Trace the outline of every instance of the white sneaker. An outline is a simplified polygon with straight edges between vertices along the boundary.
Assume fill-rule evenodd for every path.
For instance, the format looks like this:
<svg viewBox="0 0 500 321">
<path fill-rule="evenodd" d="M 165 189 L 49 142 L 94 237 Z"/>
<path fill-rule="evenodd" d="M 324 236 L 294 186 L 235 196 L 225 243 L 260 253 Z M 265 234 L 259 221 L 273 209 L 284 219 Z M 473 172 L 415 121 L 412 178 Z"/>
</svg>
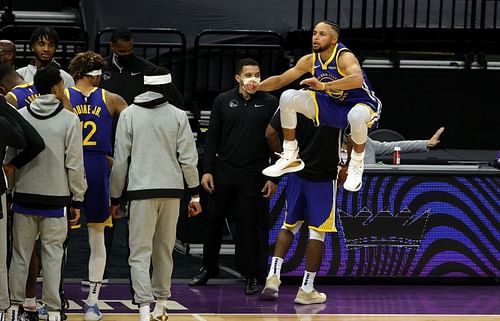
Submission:
<svg viewBox="0 0 500 321">
<path fill-rule="evenodd" d="M 166 302 L 162 302 L 162 303 L 157 302 L 153 311 L 151 314 L 151 320 L 158 321 L 164 321 L 168 320 L 168 314 L 167 309 Z"/>
<path fill-rule="evenodd" d="M 140 321 L 149 321 L 151 320 L 150 311 L 150 306 L 148 305 L 144 305 L 146 306 L 141 306 L 139 310 L 140 317 Z"/>
<path fill-rule="evenodd" d="M 353 192 L 359 191 L 362 185 L 362 177 L 364 169 L 364 161 L 355 159 L 351 157 L 348 167 L 347 176 L 343 186 L 347 190 Z"/>
<path fill-rule="evenodd" d="M 98 321 L 102 319 L 103 318 L 102 313 L 101 313 L 97 304 L 96 302 L 96 304 L 88 306 L 86 303 L 83 309 L 84 315 L 84 320 L 87 321 Z"/>
<path fill-rule="evenodd" d="M 3 316 L 5 321 L 18 321 L 19 316 L 19 312 L 18 307 L 10 307 L 4 314 Z"/>
<path fill-rule="evenodd" d="M 326 301 L 327 297 L 325 293 L 318 292 L 318 291 L 314 289 L 310 292 L 309 293 L 305 292 L 302 288 L 299 288 L 295 299 L 294 302 L 298 304 L 308 305 L 309 304 L 314 304 L 323 303 Z"/>
<path fill-rule="evenodd" d="M 298 148 L 294 150 L 285 150 L 280 154 L 278 154 L 280 157 L 275 164 L 270 166 L 266 168 L 261 172 L 268 177 L 278 177 L 283 175 L 287 173 L 295 172 L 299 171 L 303 169 L 305 165 L 303 161 L 299 158 L 298 153 Z"/>
<path fill-rule="evenodd" d="M 47 320 L 50 321 L 61 321 L 61 316 L 60 312 L 55 312 L 49 311 L 48 318 Z"/>
<path fill-rule="evenodd" d="M 270 277 L 266 279 L 266 282 L 264 287 L 261 293 L 261 297 L 264 299 L 273 300 L 277 299 L 279 294 L 279 287 L 281 283 L 276 274 L 275 274 Z"/>
</svg>

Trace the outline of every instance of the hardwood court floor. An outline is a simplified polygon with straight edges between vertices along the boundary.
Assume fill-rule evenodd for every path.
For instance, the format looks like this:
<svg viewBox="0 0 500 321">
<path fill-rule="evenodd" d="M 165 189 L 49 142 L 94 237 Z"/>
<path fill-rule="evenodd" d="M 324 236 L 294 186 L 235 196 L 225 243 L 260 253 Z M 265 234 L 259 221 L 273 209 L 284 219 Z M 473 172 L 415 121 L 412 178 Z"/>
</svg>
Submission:
<svg viewBox="0 0 500 321">
<path fill-rule="evenodd" d="M 311 315 L 275 314 L 189 314 L 188 314 L 171 314 L 167 321 L 500 321 L 500 316 L 494 315 L 386 315 L 388 314 L 372 315 L 363 314 L 357 315 L 335 315 L 331 314 Z M 103 321 L 139 321 L 139 314 L 108 314 L 104 316 Z M 83 321 L 83 315 L 69 315 L 68 321 Z"/>
</svg>

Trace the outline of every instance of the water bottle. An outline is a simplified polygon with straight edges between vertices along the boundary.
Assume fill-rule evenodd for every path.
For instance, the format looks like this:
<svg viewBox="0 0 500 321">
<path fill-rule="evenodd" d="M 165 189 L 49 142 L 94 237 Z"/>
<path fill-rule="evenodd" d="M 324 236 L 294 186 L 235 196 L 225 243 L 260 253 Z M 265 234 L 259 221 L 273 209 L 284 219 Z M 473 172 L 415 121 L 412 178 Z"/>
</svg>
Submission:
<svg viewBox="0 0 500 321">
<path fill-rule="evenodd" d="M 395 146 L 397 147 L 394 147 L 393 156 L 393 165 L 400 165 L 400 162 L 401 150 L 399 146 Z"/>
</svg>

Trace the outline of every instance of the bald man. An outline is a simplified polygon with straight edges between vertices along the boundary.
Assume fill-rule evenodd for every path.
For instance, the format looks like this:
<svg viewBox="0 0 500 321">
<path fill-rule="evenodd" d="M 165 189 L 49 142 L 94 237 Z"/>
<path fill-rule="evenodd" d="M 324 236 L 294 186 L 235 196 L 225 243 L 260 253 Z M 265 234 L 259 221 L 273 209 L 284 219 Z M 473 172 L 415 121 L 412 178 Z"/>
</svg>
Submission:
<svg viewBox="0 0 500 321">
<path fill-rule="evenodd" d="M 6 64 L 14 67 L 16 55 L 16 49 L 15 45 L 12 41 L 8 40 L 0 40 L 0 64 Z"/>
</svg>

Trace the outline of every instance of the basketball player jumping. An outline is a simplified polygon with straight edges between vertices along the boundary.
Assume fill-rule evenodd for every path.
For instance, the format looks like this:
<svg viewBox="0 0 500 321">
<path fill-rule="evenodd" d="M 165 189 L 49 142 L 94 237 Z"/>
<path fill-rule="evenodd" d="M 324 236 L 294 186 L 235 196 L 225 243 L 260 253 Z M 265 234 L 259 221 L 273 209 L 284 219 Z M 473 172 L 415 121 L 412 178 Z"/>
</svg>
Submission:
<svg viewBox="0 0 500 321">
<path fill-rule="evenodd" d="M 300 84 L 309 86 L 309 90 L 285 90 L 280 99 L 280 114 L 284 137 L 283 152 L 280 159 L 273 165 L 267 168 L 263 172 L 266 176 L 276 177 L 286 173 L 300 171 L 304 166 L 304 162 L 298 158 L 298 144 L 295 137 L 295 129 L 297 122 L 297 113 L 303 114 L 314 121 L 316 125 L 321 125 L 345 129 L 350 128 L 350 136 L 353 142 L 353 148 L 348 169 L 348 176 L 344 184 L 345 189 L 354 192 L 360 190 L 362 183 L 364 148 L 367 137 L 368 129 L 378 120 L 381 109 L 381 102 L 375 95 L 370 84 L 357 59 L 351 51 L 338 41 L 340 29 L 338 25 L 329 21 L 321 21 L 315 25 L 312 38 L 312 45 L 313 53 L 301 57 L 296 65 L 280 75 L 270 77 L 259 83 L 247 83 L 247 90 L 272 91 L 286 86 L 306 73 L 310 73 L 314 77 L 303 80 Z"/>
</svg>

